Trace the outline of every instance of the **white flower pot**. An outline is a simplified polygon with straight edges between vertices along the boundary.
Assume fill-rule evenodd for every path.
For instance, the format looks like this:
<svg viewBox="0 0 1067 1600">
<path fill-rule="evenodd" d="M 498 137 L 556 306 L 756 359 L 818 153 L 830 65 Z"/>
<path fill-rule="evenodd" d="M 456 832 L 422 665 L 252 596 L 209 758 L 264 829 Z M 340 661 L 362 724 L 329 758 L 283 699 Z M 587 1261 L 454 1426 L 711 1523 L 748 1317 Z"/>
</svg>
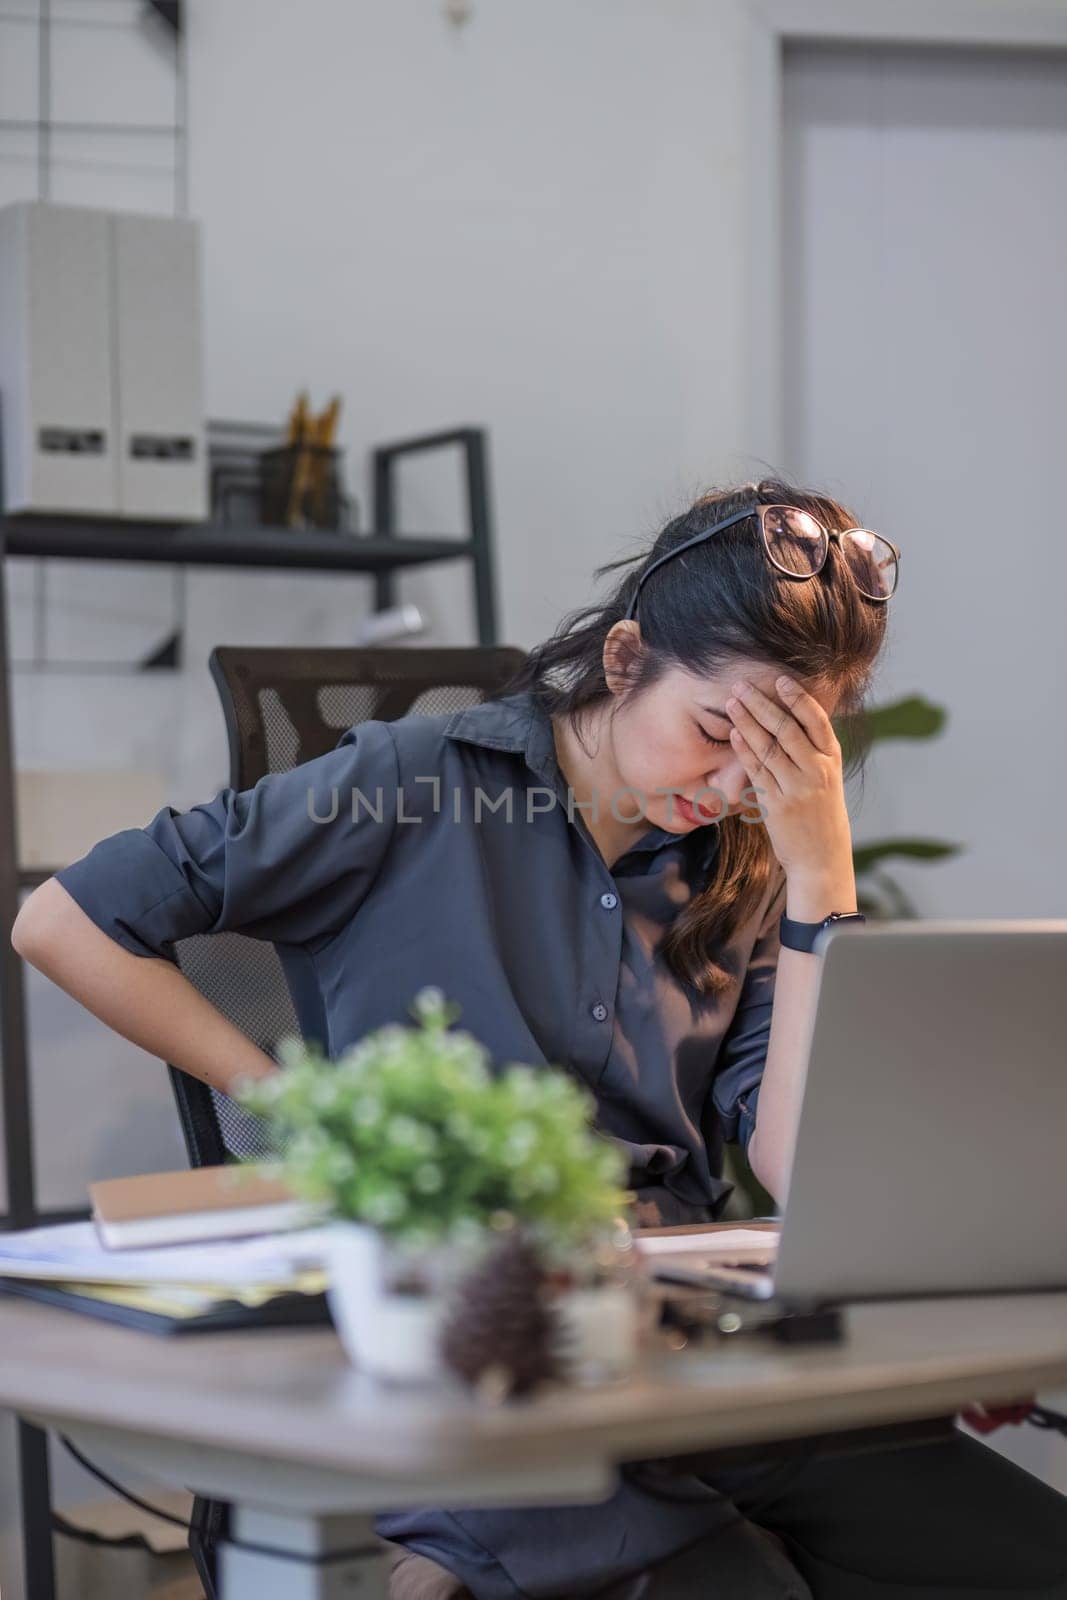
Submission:
<svg viewBox="0 0 1067 1600">
<path fill-rule="evenodd" d="M 429 1384 L 453 1380 L 439 1353 L 439 1338 L 449 1304 L 443 1280 L 447 1277 L 447 1259 L 438 1258 L 437 1280 L 426 1294 L 400 1294 L 389 1288 L 389 1269 L 398 1260 L 388 1244 L 372 1227 L 340 1220 L 329 1227 L 328 1296 L 333 1322 L 350 1360 L 368 1375 L 388 1383 Z M 622 1379 L 634 1368 L 640 1344 L 641 1308 L 634 1290 L 623 1282 L 569 1288 L 551 1300 L 562 1331 L 562 1374 L 569 1382 L 591 1384 Z M 459 1262 L 451 1261 L 459 1276 Z"/>
<path fill-rule="evenodd" d="M 336 1329 L 351 1362 L 371 1376 L 385 1381 L 410 1384 L 433 1383 L 446 1375 L 438 1350 L 438 1338 L 445 1304 L 439 1294 L 400 1294 L 388 1290 L 386 1268 L 388 1245 L 371 1227 L 349 1222 L 331 1224 L 328 1270 L 328 1302 Z"/>
</svg>

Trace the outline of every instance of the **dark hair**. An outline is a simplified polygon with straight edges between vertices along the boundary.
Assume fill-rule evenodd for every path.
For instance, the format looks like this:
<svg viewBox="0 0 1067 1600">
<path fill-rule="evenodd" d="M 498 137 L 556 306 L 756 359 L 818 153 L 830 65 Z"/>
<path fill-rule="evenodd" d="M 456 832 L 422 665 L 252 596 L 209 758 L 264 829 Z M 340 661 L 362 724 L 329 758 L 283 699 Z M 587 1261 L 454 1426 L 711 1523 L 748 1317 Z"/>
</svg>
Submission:
<svg viewBox="0 0 1067 1600">
<path fill-rule="evenodd" d="M 859 712 L 886 635 L 887 607 L 862 597 L 832 540 L 825 565 L 816 577 L 801 583 L 778 573 L 764 553 L 755 516 L 746 518 L 662 566 L 641 589 L 636 616 L 640 627 L 640 648 L 627 652 L 623 668 L 629 684 L 615 704 L 648 690 L 672 665 L 712 676 L 742 658 L 782 667 L 803 682 L 833 684 L 840 697 L 836 719 Z M 650 548 L 596 569 L 596 578 L 624 567 L 633 567 L 604 601 L 567 613 L 551 637 L 535 647 L 502 694 L 531 690 L 549 715 L 570 717 L 580 740 L 583 719 L 612 696 L 604 673 L 603 650 L 607 633 L 625 616 L 643 574 L 655 559 L 749 503 L 787 504 L 809 511 L 833 530 L 857 526 L 859 521 L 835 499 L 770 478 L 747 488 L 708 491 L 662 529 Z M 738 980 L 718 959 L 734 931 L 756 910 L 778 865 L 764 824 L 734 816 L 721 819 L 715 873 L 674 921 L 664 940 L 664 955 L 675 974 L 703 994 L 720 994 Z M 856 740 L 845 773 L 862 768 L 862 744 Z"/>
</svg>

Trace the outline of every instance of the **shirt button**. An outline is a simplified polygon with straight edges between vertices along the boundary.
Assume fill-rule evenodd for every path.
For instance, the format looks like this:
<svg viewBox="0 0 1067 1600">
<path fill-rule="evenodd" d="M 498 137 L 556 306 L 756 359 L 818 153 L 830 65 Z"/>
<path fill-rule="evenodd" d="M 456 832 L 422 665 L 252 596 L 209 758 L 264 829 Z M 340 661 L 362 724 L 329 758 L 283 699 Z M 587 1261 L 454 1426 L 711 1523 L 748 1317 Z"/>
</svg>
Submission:
<svg viewBox="0 0 1067 1600">
<path fill-rule="evenodd" d="M 618 898 L 613 892 L 606 892 L 600 896 L 600 903 L 605 909 L 610 910 L 614 909 L 618 903 Z"/>
<path fill-rule="evenodd" d="M 602 1023 L 608 1017 L 608 1008 L 602 1003 L 598 1002 L 591 1007 L 591 1013 L 594 1019 Z"/>
</svg>

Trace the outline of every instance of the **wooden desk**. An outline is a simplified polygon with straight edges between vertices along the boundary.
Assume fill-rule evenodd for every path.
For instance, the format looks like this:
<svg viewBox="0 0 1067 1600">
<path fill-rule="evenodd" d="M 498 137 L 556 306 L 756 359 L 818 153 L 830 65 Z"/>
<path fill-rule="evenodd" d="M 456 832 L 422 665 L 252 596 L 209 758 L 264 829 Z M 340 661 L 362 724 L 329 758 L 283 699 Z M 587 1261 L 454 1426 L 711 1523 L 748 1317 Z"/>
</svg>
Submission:
<svg viewBox="0 0 1067 1600">
<path fill-rule="evenodd" d="M 177 1484 L 235 1503 L 235 1538 L 291 1553 L 283 1558 L 229 1546 L 223 1557 L 224 1600 L 287 1595 L 309 1600 L 386 1593 L 370 1538 L 372 1512 L 412 1505 L 554 1504 L 607 1497 L 618 1462 L 947 1415 L 973 1401 L 1002 1402 L 1067 1382 L 1067 1294 L 905 1302 L 852 1308 L 843 1345 L 789 1348 L 755 1335 L 651 1357 L 639 1377 L 617 1386 L 559 1392 L 535 1403 L 490 1408 L 461 1394 L 378 1389 L 350 1366 L 330 1330 L 228 1334 L 164 1340 L 27 1303 L 0 1301 L 0 1406 L 71 1436 L 89 1455 L 101 1449 Z M 291 1559 L 296 1553 L 342 1553 L 328 1564 L 304 1565 Z"/>
</svg>

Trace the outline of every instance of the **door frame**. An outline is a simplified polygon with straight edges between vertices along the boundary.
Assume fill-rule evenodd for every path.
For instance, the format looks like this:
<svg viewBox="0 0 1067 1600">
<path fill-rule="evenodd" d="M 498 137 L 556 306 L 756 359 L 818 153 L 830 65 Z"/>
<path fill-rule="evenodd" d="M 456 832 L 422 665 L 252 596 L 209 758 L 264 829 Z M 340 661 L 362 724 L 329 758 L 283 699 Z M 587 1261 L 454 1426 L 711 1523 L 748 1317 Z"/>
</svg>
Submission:
<svg viewBox="0 0 1067 1600">
<path fill-rule="evenodd" d="M 783 465 L 785 436 L 783 218 L 783 90 L 785 45 L 798 42 L 863 43 L 1046 51 L 1067 49 L 1067 7 L 1059 0 L 940 0 L 936 6 L 921 0 L 833 0 L 747 0 L 747 140 L 749 181 L 746 187 L 748 272 L 745 276 L 748 303 L 743 322 L 749 340 L 740 372 L 746 399 L 747 455 L 767 465 Z"/>
</svg>

